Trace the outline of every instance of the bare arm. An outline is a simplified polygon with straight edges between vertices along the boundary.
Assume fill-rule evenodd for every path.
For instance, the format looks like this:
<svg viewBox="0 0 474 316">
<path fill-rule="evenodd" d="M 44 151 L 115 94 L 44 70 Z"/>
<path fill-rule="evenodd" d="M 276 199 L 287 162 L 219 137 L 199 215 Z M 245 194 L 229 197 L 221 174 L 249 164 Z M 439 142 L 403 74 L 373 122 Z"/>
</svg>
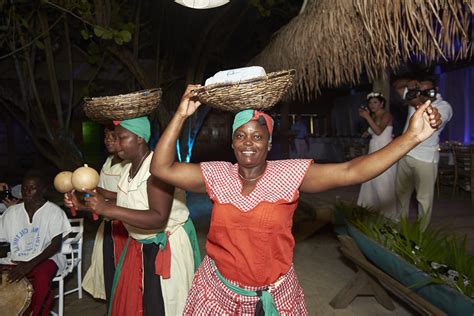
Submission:
<svg viewBox="0 0 474 316">
<path fill-rule="evenodd" d="M 361 183 L 367 181 L 380 174 L 392 165 L 410 150 L 420 142 L 417 139 L 414 135 L 404 134 L 393 141 L 385 147 L 380 150 L 365 156 L 358 157 L 350 161 L 344 163 L 330 164 L 312 164 L 300 188 L 301 191 L 314 193 L 324 191 L 332 188 L 351 185 Z"/>
<path fill-rule="evenodd" d="M 427 106 L 430 104 L 427 102 L 417 110 L 410 121 L 410 125 L 407 131 L 380 150 L 365 156 L 359 157 L 345 163 L 333 164 L 316 164 L 311 166 L 306 175 L 300 188 L 301 191 L 310 193 L 319 192 L 337 187 L 351 185 L 367 181 L 382 173 L 418 144 L 430 136 L 441 123 L 440 116 L 436 109 Z M 425 110 L 429 113 L 424 112 Z"/>
<path fill-rule="evenodd" d="M 107 200 L 115 201 L 117 197 L 117 193 L 112 191 L 110 191 L 100 187 L 97 187 L 97 192 L 99 193 Z"/>
<path fill-rule="evenodd" d="M 193 85 L 189 85 L 186 90 L 176 113 L 160 138 L 155 150 L 150 169 L 151 174 L 165 182 L 188 191 L 202 193 L 206 192 L 205 184 L 201 172 L 199 164 L 187 163 L 180 163 L 175 161 L 175 146 L 185 120 L 195 112 L 199 106 L 200 102 L 191 100 L 195 93 L 191 91 L 198 86 Z"/>
<path fill-rule="evenodd" d="M 85 198 L 87 202 L 86 210 L 93 211 L 108 218 L 119 220 L 133 226 L 144 229 L 156 229 L 160 230 L 166 227 L 173 200 L 174 188 L 154 177 L 150 176 L 147 181 L 147 191 L 149 206 L 149 210 L 138 210 L 122 207 L 106 202 L 102 196 L 95 191 L 85 191 L 92 196 Z"/>
</svg>

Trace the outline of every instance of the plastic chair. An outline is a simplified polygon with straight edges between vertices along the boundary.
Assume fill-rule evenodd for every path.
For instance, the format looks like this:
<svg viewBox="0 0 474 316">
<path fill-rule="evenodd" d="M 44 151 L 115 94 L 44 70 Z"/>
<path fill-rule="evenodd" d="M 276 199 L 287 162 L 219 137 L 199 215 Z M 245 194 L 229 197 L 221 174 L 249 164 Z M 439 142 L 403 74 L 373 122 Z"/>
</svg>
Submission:
<svg viewBox="0 0 474 316">
<path fill-rule="evenodd" d="M 474 145 L 469 146 L 455 145 L 453 148 L 455 167 L 455 188 L 456 192 L 461 189 L 470 193 L 471 197 L 471 203 L 474 204 Z"/>
<path fill-rule="evenodd" d="M 64 296 L 78 291 L 78 298 L 82 300 L 82 257 L 83 235 L 84 228 L 83 223 L 83 218 L 80 219 L 69 219 L 72 227 L 72 231 L 67 239 L 63 241 L 61 253 L 65 255 L 67 260 L 66 268 L 62 271 L 58 271 L 57 275 L 53 280 L 53 282 L 58 282 L 59 293 L 54 297 L 59 299 L 58 306 L 58 313 L 51 311 L 51 315 L 57 315 L 62 316 L 64 307 Z M 74 288 L 65 292 L 64 289 L 64 280 L 69 274 L 73 272 L 76 267 L 77 275 L 77 287 Z"/>
<path fill-rule="evenodd" d="M 456 188 L 455 175 L 455 169 L 454 156 L 453 151 L 451 147 L 445 147 L 440 150 L 440 156 L 438 164 L 438 175 L 436 181 L 437 196 L 440 197 L 441 186 L 446 186 L 451 187 L 451 198 L 453 198 L 455 193 Z"/>
</svg>

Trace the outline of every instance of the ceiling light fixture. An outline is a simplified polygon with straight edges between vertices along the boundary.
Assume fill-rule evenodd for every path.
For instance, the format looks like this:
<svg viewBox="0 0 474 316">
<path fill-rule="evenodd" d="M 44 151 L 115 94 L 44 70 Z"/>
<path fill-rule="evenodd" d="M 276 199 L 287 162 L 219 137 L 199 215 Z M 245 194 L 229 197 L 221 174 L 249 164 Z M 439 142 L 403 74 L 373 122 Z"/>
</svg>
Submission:
<svg viewBox="0 0 474 316">
<path fill-rule="evenodd" d="M 208 9 L 218 7 L 226 4 L 230 1 L 228 0 L 175 0 L 175 2 L 179 4 L 190 8 L 197 9 Z"/>
</svg>

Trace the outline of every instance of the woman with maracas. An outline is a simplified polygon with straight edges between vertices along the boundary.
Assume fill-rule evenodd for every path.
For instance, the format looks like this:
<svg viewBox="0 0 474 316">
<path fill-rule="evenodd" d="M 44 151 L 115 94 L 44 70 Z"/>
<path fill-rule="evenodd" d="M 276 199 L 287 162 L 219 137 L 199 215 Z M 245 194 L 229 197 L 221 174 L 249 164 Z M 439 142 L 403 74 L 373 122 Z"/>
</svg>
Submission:
<svg viewBox="0 0 474 316">
<path fill-rule="evenodd" d="M 146 116 L 118 122 L 115 130 L 118 141 L 118 156 L 131 162 L 124 170 L 118 185 L 116 205 L 105 201 L 101 194 L 94 190 L 84 190 L 92 196 L 85 198 L 86 205 L 80 205 L 78 199 L 65 197 L 66 206 L 75 206 L 95 212 L 106 217 L 122 221 L 129 232 L 129 238 L 120 258 L 115 275 L 108 315 L 177 315 L 182 314 L 195 269 L 200 261 L 199 249 L 193 224 L 189 218 L 189 211 L 185 203 L 184 191 L 172 187 L 151 176 L 149 170 L 153 153 L 149 151 L 148 143 L 150 136 L 150 124 Z"/>
</svg>

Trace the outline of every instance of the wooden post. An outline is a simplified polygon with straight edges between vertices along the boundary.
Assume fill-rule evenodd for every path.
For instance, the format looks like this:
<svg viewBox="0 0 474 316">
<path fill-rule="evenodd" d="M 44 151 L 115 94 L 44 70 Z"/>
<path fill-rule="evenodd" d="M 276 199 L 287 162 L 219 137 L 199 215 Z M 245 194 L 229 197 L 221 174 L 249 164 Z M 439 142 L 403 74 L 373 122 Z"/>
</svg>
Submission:
<svg viewBox="0 0 474 316">
<path fill-rule="evenodd" d="M 385 108 L 386 110 L 390 110 L 390 74 L 388 70 L 384 69 L 379 69 L 377 77 L 372 84 L 372 89 L 374 92 L 378 92 L 383 94 L 386 100 L 386 104 Z"/>
<path fill-rule="evenodd" d="M 289 134 L 289 103 L 284 101 L 281 103 L 280 124 L 280 132 L 281 154 L 283 159 L 288 159 L 289 157 L 289 138 L 288 140 Z"/>
</svg>

